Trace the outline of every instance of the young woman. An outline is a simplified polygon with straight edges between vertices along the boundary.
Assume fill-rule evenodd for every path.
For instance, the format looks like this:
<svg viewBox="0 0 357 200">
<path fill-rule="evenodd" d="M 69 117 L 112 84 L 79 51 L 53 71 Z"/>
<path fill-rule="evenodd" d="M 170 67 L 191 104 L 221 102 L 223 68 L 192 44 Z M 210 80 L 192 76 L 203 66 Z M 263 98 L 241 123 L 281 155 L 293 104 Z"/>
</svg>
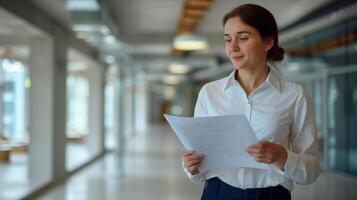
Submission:
<svg viewBox="0 0 357 200">
<path fill-rule="evenodd" d="M 256 199 L 291 199 L 291 192 L 293 188 L 293 183 L 304 184 L 309 184 L 315 181 L 319 174 L 319 161 L 316 128 L 313 110 L 307 94 L 300 85 L 283 80 L 275 70 L 268 65 L 268 61 L 281 61 L 284 56 L 284 51 L 278 44 L 278 32 L 276 22 L 272 14 L 262 6 L 251 4 L 245 4 L 229 12 L 223 19 L 226 54 L 234 66 L 233 72 L 227 77 L 204 85 L 199 93 L 195 108 L 195 117 L 222 115 L 245 115 L 260 142 L 249 145 L 246 149 L 247 154 L 254 157 L 257 162 L 270 164 L 271 169 L 267 170 L 248 168 L 235 168 L 211 170 L 201 173 L 198 168 L 204 160 L 204 156 L 198 152 L 192 150 L 184 152 L 182 160 L 185 171 L 192 181 L 202 182 L 206 181 L 202 197 L 203 200 Z"/>
</svg>

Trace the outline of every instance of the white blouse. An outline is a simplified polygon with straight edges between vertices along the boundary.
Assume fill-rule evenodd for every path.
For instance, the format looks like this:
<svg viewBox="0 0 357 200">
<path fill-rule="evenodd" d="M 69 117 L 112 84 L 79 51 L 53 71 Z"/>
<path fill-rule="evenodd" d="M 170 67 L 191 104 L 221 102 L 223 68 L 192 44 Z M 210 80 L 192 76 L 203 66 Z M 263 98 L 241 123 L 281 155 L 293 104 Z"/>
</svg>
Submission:
<svg viewBox="0 0 357 200">
<path fill-rule="evenodd" d="M 237 168 L 210 170 L 204 173 L 199 172 L 197 175 L 191 175 L 184 166 L 184 170 L 190 179 L 195 182 L 202 182 L 213 177 L 217 177 L 228 184 L 242 189 L 251 188 L 262 188 L 272 186 L 281 185 L 291 191 L 293 188 L 293 182 L 300 184 L 309 184 L 315 181 L 319 174 L 319 162 L 316 125 L 312 106 L 309 98 L 303 87 L 297 84 L 283 80 L 275 70 L 270 70 L 266 80 L 259 86 L 247 97 L 246 94 L 234 77 L 235 70 L 229 76 L 219 80 L 205 84 L 200 90 L 196 104 L 194 114 L 195 117 L 199 117 L 223 115 L 245 115 L 259 140 L 267 140 L 282 145 L 287 149 L 288 155 L 283 172 L 277 165 L 273 163 L 270 170 L 247 168 Z"/>
</svg>

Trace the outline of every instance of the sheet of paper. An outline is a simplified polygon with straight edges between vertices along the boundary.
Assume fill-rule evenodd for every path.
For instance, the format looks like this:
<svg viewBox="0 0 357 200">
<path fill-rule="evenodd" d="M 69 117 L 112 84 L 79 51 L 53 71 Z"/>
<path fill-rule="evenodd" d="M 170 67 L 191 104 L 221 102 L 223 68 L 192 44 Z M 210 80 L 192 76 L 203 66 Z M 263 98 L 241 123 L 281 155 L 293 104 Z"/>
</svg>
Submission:
<svg viewBox="0 0 357 200">
<path fill-rule="evenodd" d="M 226 116 L 204 117 L 195 118 L 191 117 L 179 117 L 165 114 L 164 116 L 186 149 L 191 149 L 204 154 L 204 161 L 199 169 L 202 172 L 212 169 L 217 169 L 237 167 L 245 167 L 263 169 L 270 169 L 267 164 L 256 162 L 253 157 L 246 153 L 245 150 L 246 146 L 257 142 L 257 139 L 248 121 L 244 115 Z"/>
</svg>

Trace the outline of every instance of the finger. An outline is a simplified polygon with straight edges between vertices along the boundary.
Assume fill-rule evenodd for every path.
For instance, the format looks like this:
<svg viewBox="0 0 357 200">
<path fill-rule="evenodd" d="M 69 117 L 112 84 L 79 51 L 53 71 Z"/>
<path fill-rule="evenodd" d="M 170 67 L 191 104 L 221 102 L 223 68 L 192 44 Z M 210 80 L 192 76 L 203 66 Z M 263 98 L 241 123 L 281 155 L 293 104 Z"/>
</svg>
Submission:
<svg viewBox="0 0 357 200">
<path fill-rule="evenodd" d="M 201 156 L 197 156 L 194 158 L 189 159 L 185 161 L 185 166 L 190 166 L 198 162 L 202 162 L 204 158 L 203 155 Z"/>
<path fill-rule="evenodd" d="M 187 161 L 190 162 L 190 161 L 199 160 L 203 158 L 203 156 L 196 155 L 192 155 L 192 156 L 187 157 Z"/>
<path fill-rule="evenodd" d="M 271 142 L 267 140 L 263 140 L 259 142 L 261 145 L 264 145 L 272 143 L 273 142 Z"/>
<path fill-rule="evenodd" d="M 246 149 L 246 151 L 247 153 L 252 155 L 253 154 L 264 154 L 265 151 L 263 149 L 259 148 L 250 148 Z"/>
<path fill-rule="evenodd" d="M 255 158 L 255 161 L 261 163 L 265 163 L 265 159 L 259 159 Z"/>
<path fill-rule="evenodd" d="M 267 163 L 271 163 L 275 162 L 276 158 L 275 160 L 274 157 L 272 155 L 266 154 L 258 154 L 254 156 L 255 160 L 258 162 L 258 161 L 261 162 Z"/>
<path fill-rule="evenodd" d="M 248 145 L 246 148 L 246 149 L 253 148 L 262 148 L 262 144 L 259 142 L 257 143 Z"/>
<path fill-rule="evenodd" d="M 192 160 L 190 156 L 185 156 L 187 157 L 183 157 L 183 160 L 186 166 L 186 163 L 191 161 Z"/>
<path fill-rule="evenodd" d="M 185 157 L 189 156 L 195 153 L 195 151 L 193 150 L 187 150 L 189 151 L 185 151 L 183 155 Z"/>
<path fill-rule="evenodd" d="M 271 141 L 264 140 L 259 142 L 261 146 L 261 148 L 266 149 L 268 149 L 272 147 L 275 143 L 269 142 Z"/>
<path fill-rule="evenodd" d="M 191 173 L 199 171 L 198 170 L 198 166 L 199 168 L 200 164 L 195 164 L 197 165 L 194 165 L 190 167 L 187 168 L 187 170 L 191 172 Z"/>
<path fill-rule="evenodd" d="M 271 163 L 271 158 L 264 156 L 259 156 L 255 157 L 255 160 L 258 162 L 267 163 Z"/>
<path fill-rule="evenodd" d="M 200 159 L 204 158 L 203 157 L 203 154 L 193 154 L 191 155 L 187 157 L 186 156 L 187 161 L 195 160 Z"/>
<path fill-rule="evenodd" d="M 203 158 L 203 154 L 195 154 L 191 155 L 191 158 L 194 159 Z"/>
<path fill-rule="evenodd" d="M 189 162 L 186 163 L 186 167 L 191 167 L 202 163 L 202 160 L 200 159 L 196 160 L 193 160 Z"/>
<path fill-rule="evenodd" d="M 251 154 L 249 155 L 255 158 L 253 159 L 267 159 L 268 157 L 264 154 Z"/>
<path fill-rule="evenodd" d="M 268 158 L 261 159 L 257 159 L 256 157 L 255 161 L 261 163 L 265 163 L 270 164 L 274 162 L 272 159 L 266 159 Z"/>
<path fill-rule="evenodd" d="M 269 157 L 267 155 L 263 154 L 255 154 L 254 157 L 256 159 L 268 159 Z"/>
</svg>

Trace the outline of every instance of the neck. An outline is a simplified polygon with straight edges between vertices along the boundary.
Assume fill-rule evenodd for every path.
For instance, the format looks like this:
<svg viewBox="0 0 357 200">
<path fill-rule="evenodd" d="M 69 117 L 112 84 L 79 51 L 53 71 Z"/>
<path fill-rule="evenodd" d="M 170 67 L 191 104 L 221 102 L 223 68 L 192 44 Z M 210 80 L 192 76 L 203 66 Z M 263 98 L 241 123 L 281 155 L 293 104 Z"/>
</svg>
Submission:
<svg viewBox="0 0 357 200">
<path fill-rule="evenodd" d="M 261 84 L 264 82 L 269 72 L 269 70 L 267 66 L 263 66 L 265 67 L 261 67 L 258 69 L 252 69 L 254 70 L 245 69 L 237 70 L 235 76 L 235 78 L 239 83 L 245 92 L 248 97 L 249 95 L 249 94 Z"/>
</svg>

